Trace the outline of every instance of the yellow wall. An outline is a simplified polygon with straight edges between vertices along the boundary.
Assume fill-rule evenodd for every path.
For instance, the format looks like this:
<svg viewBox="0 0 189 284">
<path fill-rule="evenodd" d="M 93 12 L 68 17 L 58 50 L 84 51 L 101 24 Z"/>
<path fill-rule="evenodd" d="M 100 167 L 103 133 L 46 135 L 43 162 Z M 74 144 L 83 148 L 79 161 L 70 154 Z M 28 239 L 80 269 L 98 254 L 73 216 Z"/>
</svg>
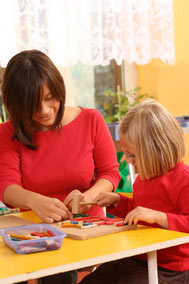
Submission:
<svg viewBox="0 0 189 284">
<path fill-rule="evenodd" d="M 180 116 L 184 114 L 189 114 L 189 31 L 188 33 L 189 19 L 188 15 L 189 7 L 189 0 L 173 0 L 174 8 L 174 18 L 175 40 L 175 64 L 173 65 L 164 64 L 161 60 L 154 60 L 149 64 L 142 66 L 137 66 L 138 86 L 142 86 L 142 92 L 147 92 L 153 96 L 161 103 L 171 112 L 176 116 Z M 189 134 L 185 134 L 186 145 L 187 147 L 187 152 L 184 161 L 189 165 Z"/>
</svg>

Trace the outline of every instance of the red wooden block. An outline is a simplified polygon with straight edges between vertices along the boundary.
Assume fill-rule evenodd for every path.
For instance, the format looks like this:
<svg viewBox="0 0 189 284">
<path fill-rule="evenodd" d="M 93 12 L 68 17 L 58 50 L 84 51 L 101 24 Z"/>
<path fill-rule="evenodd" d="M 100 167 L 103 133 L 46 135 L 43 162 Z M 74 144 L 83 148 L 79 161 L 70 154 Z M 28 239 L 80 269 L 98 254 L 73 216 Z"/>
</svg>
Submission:
<svg viewBox="0 0 189 284">
<path fill-rule="evenodd" d="M 96 222 L 101 221 L 101 218 L 99 217 L 95 217 L 93 218 L 85 220 L 88 222 Z"/>
<path fill-rule="evenodd" d="M 31 235 L 33 236 L 44 237 L 48 236 L 46 234 L 38 232 L 32 232 Z"/>
<path fill-rule="evenodd" d="M 47 233 L 51 236 L 55 236 L 55 235 L 51 230 L 47 230 Z"/>
<path fill-rule="evenodd" d="M 107 222 L 104 221 L 96 223 L 98 225 L 96 226 L 100 226 L 103 225 Z"/>
<path fill-rule="evenodd" d="M 127 226 L 129 224 L 127 223 L 119 222 L 121 223 L 117 223 L 116 226 L 120 227 L 123 226 Z"/>
<path fill-rule="evenodd" d="M 70 221 L 88 221 L 86 220 L 93 218 L 90 216 L 86 217 L 81 217 L 75 218 L 71 218 Z"/>
<path fill-rule="evenodd" d="M 124 220 L 124 218 L 116 218 L 112 220 L 114 220 L 114 222 L 119 222 Z"/>
<path fill-rule="evenodd" d="M 123 222 L 119 222 L 121 223 L 117 223 L 116 226 L 121 227 L 125 225 Z"/>
<path fill-rule="evenodd" d="M 101 217 L 101 220 L 104 221 L 109 221 L 110 218 L 106 217 Z"/>
<path fill-rule="evenodd" d="M 105 225 L 113 225 L 115 223 L 112 221 L 107 221 L 106 220 Z"/>
</svg>

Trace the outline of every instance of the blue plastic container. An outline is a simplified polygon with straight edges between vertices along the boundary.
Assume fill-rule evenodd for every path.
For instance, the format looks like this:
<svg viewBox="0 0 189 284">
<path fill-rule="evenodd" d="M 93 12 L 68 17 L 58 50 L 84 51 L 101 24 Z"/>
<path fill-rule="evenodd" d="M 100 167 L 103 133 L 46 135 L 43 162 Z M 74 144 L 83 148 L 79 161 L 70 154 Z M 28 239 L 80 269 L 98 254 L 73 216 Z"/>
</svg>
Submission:
<svg viewBox="0 0 189 284">
<path fill-rule="evenodd" d="M 47 251 L 60 249 L 64 238 L 66 234 L 60 230 L 48 224 L 34 224 L 36 225 L 31 225 L 19 227 L 2 229 L 0 231 L 0 235 L 2 236 L 5 243 L 18 254 L 25 254 L 37 252 Z M 48 230 L 50 230 L 55 236 L 39 238 L 38 239 L 26 240 L 17 241 L 11 240 L 11 238 L 7 235 L 12 234 L 19 235 L 23 235 L 25 236 L 30 234 L 33 232 L 39 232 L 41 233 Z"/>
</svg>

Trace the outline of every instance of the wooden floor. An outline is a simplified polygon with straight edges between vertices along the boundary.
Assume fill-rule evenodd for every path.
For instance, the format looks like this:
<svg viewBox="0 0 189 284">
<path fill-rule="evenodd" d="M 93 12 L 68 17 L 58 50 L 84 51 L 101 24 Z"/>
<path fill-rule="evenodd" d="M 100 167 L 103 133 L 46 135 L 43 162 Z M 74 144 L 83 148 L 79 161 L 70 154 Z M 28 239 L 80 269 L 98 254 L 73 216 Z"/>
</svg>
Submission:
<svg viewBox="0 0 189 284">
<path fill-rule="evenodd" d="M 78 272 L 78 283 L 87 275 L 91 273 L 90 271 L 85 271 L 81 272 Z"/>
<path fill-rule="evenodd" d="M 87 275 L 92 272 L 88 270 L 89 271 L 82 271 L 78 272 L 78 283 Z M 29 279 L 28 284 L 38 284 L 38 283 L 37 279 L 33 279 L 35 280 L 30 280 Z"/>
</svg>

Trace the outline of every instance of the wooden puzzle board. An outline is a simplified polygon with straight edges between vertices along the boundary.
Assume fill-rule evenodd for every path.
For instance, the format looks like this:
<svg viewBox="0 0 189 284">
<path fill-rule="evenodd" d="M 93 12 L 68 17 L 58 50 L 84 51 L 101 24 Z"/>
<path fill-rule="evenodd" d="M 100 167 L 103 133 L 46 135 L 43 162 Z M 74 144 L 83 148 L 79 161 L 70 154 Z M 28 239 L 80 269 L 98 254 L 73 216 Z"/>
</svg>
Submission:
<svg viewBox="0 0 189 284">
<path fill-rule="evenodd" d="M 79 228 L 61 228 L 60 225 L 56 224 L 50 224 L 57 228 L 61 230 L 67 234 L 67 237 L 76 239 L 80 240 L 84 240 L 96 237 L 110 234 L 124 231 L 132 229 L 136 229 L 135 225 L 130 226 L 116 227 L 114 223 L 114 225 L 103 225 L 95 227 L 87 228 L 83 229 Z M 0 216 L 0 229 L 7 228 L 11 228 L 15 227 L 28 225 L 35 224 L 34 222 L 12 215 L 6 215 L 4 216 Z"/>
<path fill-rule="evenodd" d="M 61 228 L 58 224 L 54 224 L 52 225 L 61 230 L 67 234 L 67 237 L 76 239 L 80 240 L 84 240 L 92 238 L 110 234 L 124 231 L 133 229 L 137 229 L 135 225 L 129 226 L 117 227 L 114 225 L 103 225 L 95 227 L 87 228 L 83 229 L 79 228 Z"/>
<path fill-rule="evenodd" d="M 4 216 L 0 216 L 0 229 L 7 228 L 11 228 L 21 226 L 29 225 L 34 224 L 33 222 L 16 216 L 12 215 L 6 215 Z"/>
</svg>

